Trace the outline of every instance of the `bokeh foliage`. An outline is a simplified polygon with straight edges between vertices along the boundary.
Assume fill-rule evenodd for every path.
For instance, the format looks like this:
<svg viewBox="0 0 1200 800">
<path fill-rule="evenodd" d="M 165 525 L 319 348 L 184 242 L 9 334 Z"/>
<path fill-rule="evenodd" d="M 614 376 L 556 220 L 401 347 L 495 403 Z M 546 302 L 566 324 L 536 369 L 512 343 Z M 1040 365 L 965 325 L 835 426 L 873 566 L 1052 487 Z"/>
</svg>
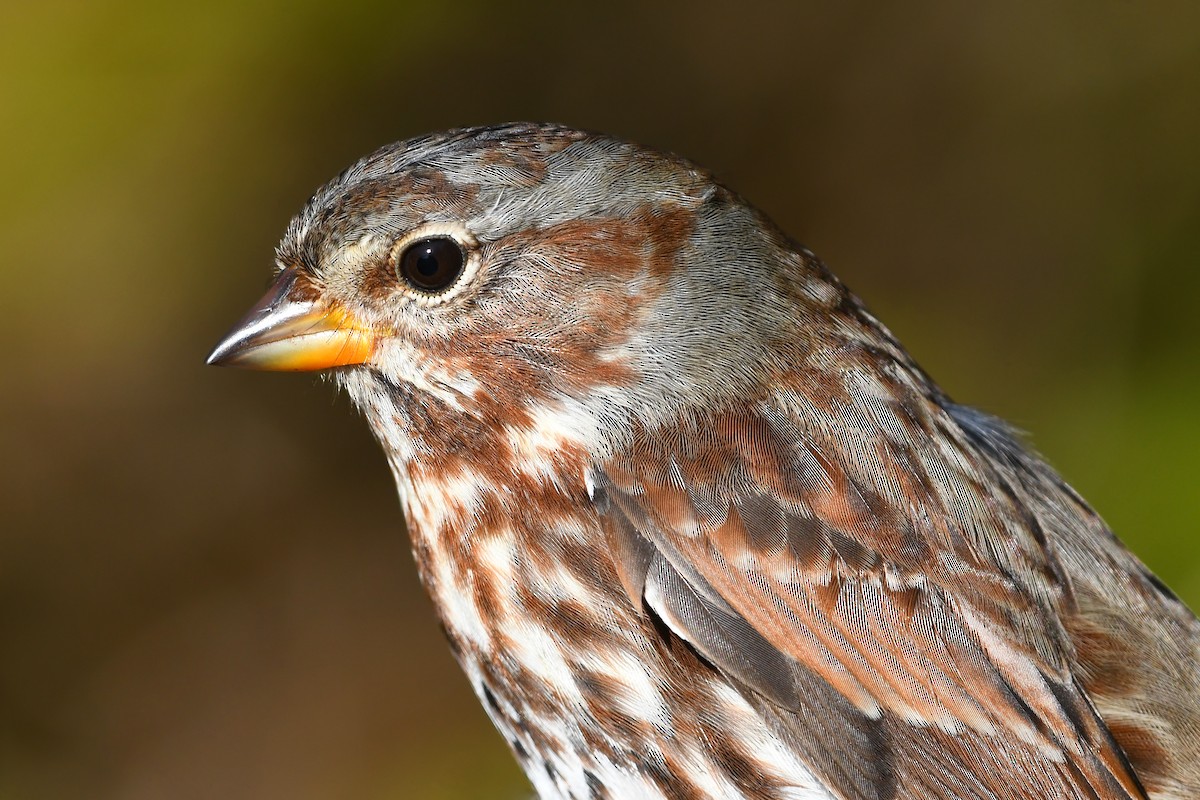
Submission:
<svg viewBox="0 0 1200 800">
<path fill-rule="evenodd" d="M 1195 2 L 851 3 L 522 4 L 483 2 L 162 2 L 52 0 L 0 5 L 0 339 L 10 345 L 0 406 L 0 643 L 0 798 L 518 798 L 524 783 L 452 663 L 414 576 L 388 474 L 364 427 L 329 387 L 307 376 L 253 375 L 202 367 L 207 349 L 262 290 L 276 236 L 310 192 L 354 158 L 384 142 L 459 124 L 545 118 L 608 131 L 689 155 L 712 168 L 820 254 L 857 290 L 955 397 L 1015 421 L 1141 556 L 1194 606 L 1200 604 L 1200 422 L 1200 336 L 1195 308 L 1200 287 L 1200 8 Z"/>
</svg>

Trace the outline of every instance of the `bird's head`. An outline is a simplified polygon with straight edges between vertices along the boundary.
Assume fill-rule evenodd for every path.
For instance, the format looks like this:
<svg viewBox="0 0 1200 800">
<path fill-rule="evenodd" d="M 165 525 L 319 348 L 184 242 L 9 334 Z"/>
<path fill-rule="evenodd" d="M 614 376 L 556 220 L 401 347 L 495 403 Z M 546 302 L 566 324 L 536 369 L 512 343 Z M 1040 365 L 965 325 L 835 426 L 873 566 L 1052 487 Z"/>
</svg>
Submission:
<svg viewBox="0 0 1200 800">
<path fill-rule="evenodd" d="M 378 431 L 389 417 L 399 422 L 406 450 L 439 429 L 495 424 L 522 427 L 551 413 L 601 446 L 601 439 L 690 407 L 722 405 L 764 380 L 779 364 L 831 337 L 831 310 L 845 303 L 844 290 L 809 254 L 789 243 L 763 216 L 690 162 L 621 141 L 550 125 L 517 124 L 444 133 L 385 147 L 358 162 L 317 192 L 290 225 L 277 253 L 278 277 L 268 294 L 215 350 L 209 362 L 273 370 L 331 369 Z"/>
</svg>

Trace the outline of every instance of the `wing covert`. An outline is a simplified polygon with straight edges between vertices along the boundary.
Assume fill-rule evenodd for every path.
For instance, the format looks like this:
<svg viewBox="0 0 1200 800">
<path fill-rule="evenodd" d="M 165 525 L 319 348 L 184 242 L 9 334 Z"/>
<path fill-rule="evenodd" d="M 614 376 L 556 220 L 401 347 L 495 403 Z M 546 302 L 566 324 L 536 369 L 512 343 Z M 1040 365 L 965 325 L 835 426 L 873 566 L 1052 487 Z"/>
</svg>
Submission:
<svg viewBox="0 0 1200 800">
<path fill-rule="evenodd" d="M 983 756 L 966 746 L 971 741 L 1042 766 L 1042 788 L 1063 797 L 1140 798 L 1145 796 L 1122 754 L 1071 673 L 1055 605 L 1064 599 L 1054 583 L 1054 564 L 1034 534 L 1019 538 L 1020 552 L 998 552 L 980 543 L 1012 543 L 1022 521 L 1015 499 L 1001 492 L 965 508 L 946 508 L 954 489 L 934 490 L 936 483 L 962 484 L 962 494 L 985 485 L 967 449 L 939 462 L 907 452 L 903 458 L 877 447 L 861 462 L 879 464 L 876 474 L 865 474 L 836 455 L 851 449 L 844 438 L 833 444 L 776 407 L 749 413 L 728 413 L 709 425 L 692 424 L 685 432 L 645 432 L 628 450 L 597 467 L 595 482 L 604 499 L 604 517 L 613 552 L 638 555 L 619 559 L 627 590 L 717 668 L 770 702 L 782 719 L 808 719 L 835 708 L 848 724 L 881 726 L 893 751 L 910 753 L 903 771 L 936 757 L 911 743 L 938 739 L 951 745 L 948 757 L 960 766 Z M 967 797 L 1017 797 L 998 785 Z"/>
</svg>

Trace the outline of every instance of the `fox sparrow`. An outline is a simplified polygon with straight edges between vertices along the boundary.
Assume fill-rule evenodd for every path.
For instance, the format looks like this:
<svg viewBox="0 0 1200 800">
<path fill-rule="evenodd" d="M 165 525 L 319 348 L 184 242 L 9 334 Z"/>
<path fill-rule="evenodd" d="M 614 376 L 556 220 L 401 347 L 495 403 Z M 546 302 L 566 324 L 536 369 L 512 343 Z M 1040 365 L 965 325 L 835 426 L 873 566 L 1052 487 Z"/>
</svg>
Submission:
<svg viewBox="0 0 1200 800">
<path fill-rule="evenodd" d="M 398 484 L 418 566 L 458 661 L 542 798 L 791 798 L 795 800 L 976 800 L 1200 798 L 1200 622 L 1119 542 L 1086 503 L 999 421 L 949 399 L 827 267 L 709 174 L 685 160 L 607 137 L 550 125 L 516 124 L 454 131 L 388 146 L 364 158 L 317 192 L 285 232 L 273 289 L 214 351 L 209 362 L 262 369 L 333 371 L 384 447 Z"/>
</svg>

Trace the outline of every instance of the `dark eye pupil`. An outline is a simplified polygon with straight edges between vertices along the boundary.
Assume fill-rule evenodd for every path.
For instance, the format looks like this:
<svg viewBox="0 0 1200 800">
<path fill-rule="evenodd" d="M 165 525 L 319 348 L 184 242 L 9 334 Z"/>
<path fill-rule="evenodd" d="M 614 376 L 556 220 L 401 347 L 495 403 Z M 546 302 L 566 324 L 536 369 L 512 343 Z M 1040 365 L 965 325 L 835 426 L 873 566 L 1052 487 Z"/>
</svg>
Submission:
<svg viewBox="0 0 1200 800">
<path fill-rule="evenodd" d="M 400 277 L 415 288 L 428 292 L 439 292 L 450 286 L 460 276 L 464 262 L 464 254 L 457 242 L 447 237 L 437 237 L 413 243 L 406 248 L 401 256 L 399 266 Z"/>
<path fill-rule="evenodd" d="M 423 252 L 418 255 L 416 263 L 416 268 L 422 275 L 431 277 L 437 274 L 440 264 L 436 256 L 430 252 Z"/>
</svg>

